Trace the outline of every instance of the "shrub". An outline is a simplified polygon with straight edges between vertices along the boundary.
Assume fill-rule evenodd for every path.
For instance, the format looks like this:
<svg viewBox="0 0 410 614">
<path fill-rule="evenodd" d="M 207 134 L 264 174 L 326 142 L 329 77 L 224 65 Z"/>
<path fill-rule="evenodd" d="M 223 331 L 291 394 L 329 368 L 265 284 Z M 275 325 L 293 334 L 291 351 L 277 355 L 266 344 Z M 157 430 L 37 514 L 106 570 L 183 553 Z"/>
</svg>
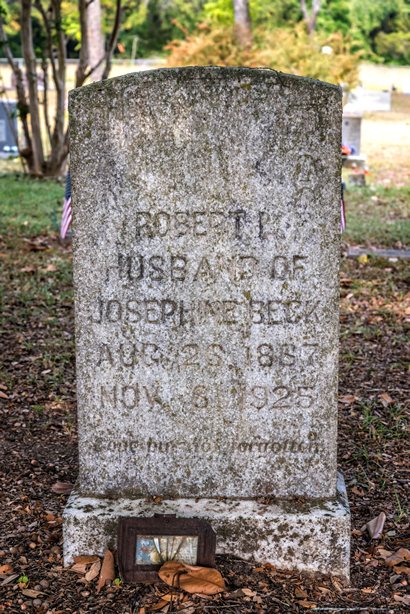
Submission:
<svg viewBox="0 0 410 614">
<path fill-rule="evenodd" d="M 236 42 L 233 27 L 213 27 L 208 24 L 201 24 L 192 34 L 186 33 L 185 39 L 172 41 L 164 48 L 169 51 L 167 66 L 203 65 L 265 67 L 344 85 L 348 88 L 354 87 L 358 79 L 358 64 L 360 53 L 352 53 L 349 39 L 343 37 L 339 32 L 324 38 L 317 35 L 308 36 L 302 23 L 292 29 L 280 28 L 269 30 L 260 27 L 254 30 L 252 47 L 244 49 L 239 47 Z M 331 53 L 322 53 L 322 46 L 330 47 Z"/>
<path fill-rule="evenodd" d="M 410 32 L 400 32 L 386 33 L 380 32 L 376 37 L 375 41 L 377 53 L 386 58 L 402 64 L 410 64 Z"/>
</svg>

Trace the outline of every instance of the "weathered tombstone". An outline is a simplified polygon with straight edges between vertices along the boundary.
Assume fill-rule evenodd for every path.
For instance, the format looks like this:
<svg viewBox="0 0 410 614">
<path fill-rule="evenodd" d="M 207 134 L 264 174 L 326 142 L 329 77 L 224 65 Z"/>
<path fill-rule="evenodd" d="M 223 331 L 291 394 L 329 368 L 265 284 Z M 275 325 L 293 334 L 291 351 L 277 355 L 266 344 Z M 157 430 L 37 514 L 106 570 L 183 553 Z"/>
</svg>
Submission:
<svg viewBox="0 0 410 614">
<path fill-rule="evenodd" d="M 352 153 L 357 156 L 360 155 L 361 143 L 361 126 L 363 114 L 359 111 L 343 112 L 342 135 L 342 143 L 352 149 Z"/>
<path fill-rule="evenodd" d="M 72 495 L 64 515 L 64 553 L 66 566 L 76 554 L 97 553 L 114 544 L 119 516 L 151 516 L 156 513 L 206 519 L 217 533 L 217 550 L 291 569 L 319 571 L 348 578 L 350 521 L 344 486 L 336 471 L 340 153 L 342 111 L 340 90 L 335 86 L 268 70 L 233 68 L 182 68 L 133 74 L 74 90 L 70 103 L 70 138 L 75 226 L 74 252 L 80 472 L 77 493 Z"/>
<path fill-rule="evenodd" d="M 350 174 L 349 179 L 351 183 L 355 182 L 359 184 L 363 181 L 365 186 L 365 176 L 364 172 L 366 164 L 366 157 L 361 154 L 361 126 L 363 114 L 360 110 L 354 110 L 346 111 L 346 106 L 343 113 L 342 130 L 342 144 L 350 148 L 351 149 L 351 153 L 343 158 L 343 165 L 348 168 L 361 169 L 360 176 L 360 180 Z"/>
<path fill-rule="evenodd" d="M 351 111 L 359 110 L 362 112 L 391 112 L 391 91 L 381 91 L 365 89 L 362 87 L 357 87 L 356 89 L 349 93 L 348 102 L 346 106 L 346 110 Z"/>
<path fill-rule="evenodd" d="M 18 155 L 17 133 L 18 129 L 17 122 L 17 106 L 16 102 L 10 102 L 0 101 L 0 158 L 7 158 Z"/>
</svg>

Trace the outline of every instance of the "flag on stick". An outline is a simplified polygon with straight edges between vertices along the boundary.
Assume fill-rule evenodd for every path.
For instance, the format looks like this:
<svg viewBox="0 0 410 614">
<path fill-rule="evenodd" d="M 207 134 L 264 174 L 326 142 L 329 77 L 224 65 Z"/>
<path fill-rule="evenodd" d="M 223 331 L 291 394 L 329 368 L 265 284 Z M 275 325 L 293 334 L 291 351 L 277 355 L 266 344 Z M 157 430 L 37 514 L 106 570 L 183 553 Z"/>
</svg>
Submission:
<svg viewBox="0 0 410 614">
<path fill-rule="evenodd" d="M 342 233 L 345 231 L 346 227 L 346 213 L 345 209 L 344 190 L 344 182 L 342 182 L 341 185 L 341 199 L 340 203 L 341 209 L 341 213 L 340 232 Z"/>
<path fill-rule="evenodd" d="M 66 181 L 64 201 L 60 231 L 60 235 L 61 239 L 65 239 L 71 223 L 72 219 L 72 212 L 71 189 L 71 181 L 70 172 L 69 170 L 66 177 Z"/>
</svg>

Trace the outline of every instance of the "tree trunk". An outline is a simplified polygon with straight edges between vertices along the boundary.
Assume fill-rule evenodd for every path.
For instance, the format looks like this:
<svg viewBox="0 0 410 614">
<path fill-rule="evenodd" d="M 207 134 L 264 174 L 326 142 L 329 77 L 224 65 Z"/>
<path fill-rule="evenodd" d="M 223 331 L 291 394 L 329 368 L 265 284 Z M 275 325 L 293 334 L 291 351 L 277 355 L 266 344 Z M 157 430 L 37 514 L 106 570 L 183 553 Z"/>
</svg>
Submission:
<svg viewBox="0 0 410 614">
<path fill-rule="evenodd" d="M 33 44 L 31 14 L 32 6 L 31 0 L 22 0 L 21 37 L 22 50 L 26 68 L 27 81 L 28 85 L 30 121 L 31 127 L 31 137 L 33 160 L 33 173 L 41 177 L 43 171 L 44 157 L 42 141 L 38 94 L 37 73 L 37 62 Z"/>
<path fill-rule="evenodd" d="M 91 0 L 87 7 L 87 26 L 88 48 L 88 63 L 90 67 L 97 67 L 90 76 L 92 81 L 98 81 L 102 79 L 104 68 L 103 64 L 101 60 L 105 55 L 105 48 L 101 22 L 101 7 L 100 0 Z"/>
<path fill-rule="evenodd" d="M 309 14 L 309 12 L 306 4 L 306 0 L 300 0 L 301 9 L 306 26 L 309 35 L 311 35 L 315 32 L 317 20 L 317 16 L 319 12 L 321 4 L 321 0 L 312 0 L 312 6 Z"/>
<path fill-rule="evenodd" d="M 2 19 L 0 14 L 0 42 L 15 79 L 16 84 L 17 104 L 20 119 L 22 124 L 24 137 L 24 148 L 19 142 L 19 151 L 20 155 L 27 163 L 29 171 L 33 172 L 33 161 L 31 139 L 29 124 L 28 122 L 29 108 L 24 85 L 23 73 L 19 65 L 14 59 L 3 25 Z"/>
<path fill-rule="evenodd" d="M 249 2 L 248 0 L 233 0 L 234 16 L 235 32 L 238 44 L 243 48 L 249 47 L 252 42 L 251 21 L 250 17 Z"/>
</svg>

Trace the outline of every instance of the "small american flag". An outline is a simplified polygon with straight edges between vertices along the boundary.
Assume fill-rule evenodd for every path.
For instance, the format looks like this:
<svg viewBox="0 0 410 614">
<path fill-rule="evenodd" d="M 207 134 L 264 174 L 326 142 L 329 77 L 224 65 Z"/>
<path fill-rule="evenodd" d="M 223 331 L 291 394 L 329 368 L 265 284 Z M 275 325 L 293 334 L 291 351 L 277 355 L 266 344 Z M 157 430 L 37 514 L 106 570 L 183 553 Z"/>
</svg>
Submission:
<svg viewBox="0 0 410 614">
<path fill-rule="evenodd" d="M 65 239 L 71 223 L 72 219 L 72 211 L 71 188 L 71 182 L 70 171 L 68 171 L 66 179 L 65 193 L 61 224 L 60 229 L 60 235 L 61 239 Z"/>
<path fill-rule="evenodd" d="M 341 211 L 340 232 L 342 233 L 345 231 L 346 227 L 346 212 L 345 208 L 344 191 L 344 182 L 342 182 L 341 185 L 341 202 L 340 200 Z"/>
</svg>

